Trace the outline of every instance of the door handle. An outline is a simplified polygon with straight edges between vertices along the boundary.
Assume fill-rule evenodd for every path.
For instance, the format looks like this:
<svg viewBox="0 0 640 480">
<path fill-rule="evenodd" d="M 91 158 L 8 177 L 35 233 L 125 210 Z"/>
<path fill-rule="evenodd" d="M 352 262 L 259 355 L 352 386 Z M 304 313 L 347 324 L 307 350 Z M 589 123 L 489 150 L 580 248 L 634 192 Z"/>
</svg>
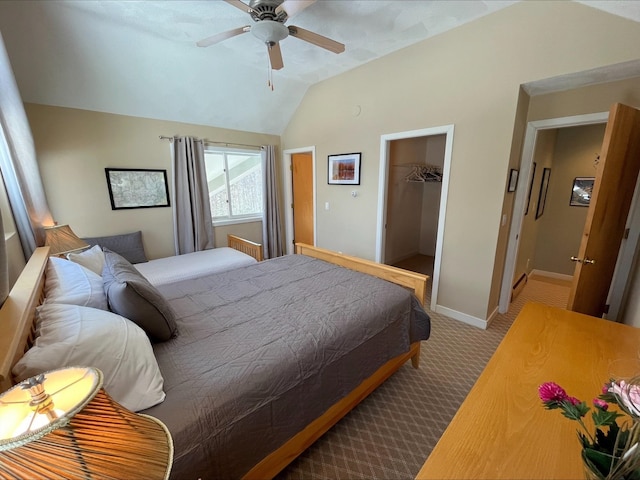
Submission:
<svg viewBox="0 0 640 480">
<path fill-rule="evenodd" d="M 584 260 L 574 256 L 571 256 L 570 259 L 571 261 L 586 264 L 595 264 L 596 261 L 593 259 L 585 258 Z"/>
</svg>

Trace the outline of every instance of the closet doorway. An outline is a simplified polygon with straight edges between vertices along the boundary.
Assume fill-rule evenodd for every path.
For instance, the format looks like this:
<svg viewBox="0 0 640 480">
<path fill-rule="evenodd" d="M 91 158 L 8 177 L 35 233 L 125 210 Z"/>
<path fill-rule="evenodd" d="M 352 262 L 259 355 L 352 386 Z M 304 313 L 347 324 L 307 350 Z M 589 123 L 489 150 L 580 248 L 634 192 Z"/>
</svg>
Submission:
<svg viewBox="0 0 640 480">
<path fill-rule="evenodd" d="M 430 279 L 427 290 L 427 301 L 436 312 L 438 282 L 439 278 L 449 173 L 453 135 L 453 125 L 382 136 L 381 144 L 380 199 L 378 215 L 378 230 L 377 261 L 429 275 Z"/>
</svg>

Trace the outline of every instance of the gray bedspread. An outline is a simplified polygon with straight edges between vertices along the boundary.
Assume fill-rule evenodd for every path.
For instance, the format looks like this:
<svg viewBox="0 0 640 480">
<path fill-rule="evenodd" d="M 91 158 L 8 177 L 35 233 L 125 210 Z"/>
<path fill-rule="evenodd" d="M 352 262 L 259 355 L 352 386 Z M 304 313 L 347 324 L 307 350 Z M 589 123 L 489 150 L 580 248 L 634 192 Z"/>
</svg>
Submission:
<svg viewBox="0 0 640 480">
<path fill-rule="evenodd" d="M 323 413 L 389 359 L 407 351 L 411 342 L 428 339 L 430 331 L 429 318 L 412 294 L 405 289 L 382 280 L 301 255 L 289 255 L 235 270 L 159 287 L 176 312 L 179 332 L 177 338 L 153 346 L 165 381 L 166 401 L 144 412 L 162 420 L 171 432 L 175 448 L 172 478 L 239 478 L 263 458 Z"/>
</svg>

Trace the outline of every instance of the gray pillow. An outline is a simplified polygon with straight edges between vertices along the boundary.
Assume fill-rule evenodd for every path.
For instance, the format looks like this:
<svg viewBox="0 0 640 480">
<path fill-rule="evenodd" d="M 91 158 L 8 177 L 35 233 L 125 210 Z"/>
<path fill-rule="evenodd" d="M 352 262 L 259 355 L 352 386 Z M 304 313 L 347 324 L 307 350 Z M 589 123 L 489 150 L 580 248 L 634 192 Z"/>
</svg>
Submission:
<svg viewBox="0 0 640 480">
<path fill-rule="evenodd" d="M 173 337 L 177 332 L 174 311 L 154 286 L 135 269 L 133 265 L 120 255 L 104 248 L 105 260 L 102 276 L 109 308 L 114 312 L 132 321 L 142 328 L 152 341 L 158 342 L 165 341 Z"/>
<path fill-rule="evenodd" d="M 131 263 L 142 263 L 148 261 L 143 247 L 141 230 L 132 233 L 98 237 L 87 237 L 82 239 L 91 246 L 98 245 L 101 247 L 106 248 L 122 256 Z"/>
</svg>

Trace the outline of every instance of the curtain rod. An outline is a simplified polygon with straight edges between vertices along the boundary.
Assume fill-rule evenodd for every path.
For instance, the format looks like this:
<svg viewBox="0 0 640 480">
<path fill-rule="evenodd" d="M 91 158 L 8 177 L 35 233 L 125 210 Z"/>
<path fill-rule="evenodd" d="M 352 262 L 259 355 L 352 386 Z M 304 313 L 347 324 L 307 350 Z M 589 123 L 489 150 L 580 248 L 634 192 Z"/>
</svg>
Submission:
<svg viewBox="0 0 640 480">
<path fill-rule="evenodd" d="M 213 141 L 205 139 L 201 139 L 204 143 L 213 144 L 219 144 L 227 147 L 232 146 L 238 146 L 256 148 L 262 148 L 262 146 L 258 145 L 245 144 L 237 143 L 230 143 L 218 141 Z M 175 137 L 159 135 L 159 139 L 164 140 L 168 140 L 173 141 Z"/>
</svg>

